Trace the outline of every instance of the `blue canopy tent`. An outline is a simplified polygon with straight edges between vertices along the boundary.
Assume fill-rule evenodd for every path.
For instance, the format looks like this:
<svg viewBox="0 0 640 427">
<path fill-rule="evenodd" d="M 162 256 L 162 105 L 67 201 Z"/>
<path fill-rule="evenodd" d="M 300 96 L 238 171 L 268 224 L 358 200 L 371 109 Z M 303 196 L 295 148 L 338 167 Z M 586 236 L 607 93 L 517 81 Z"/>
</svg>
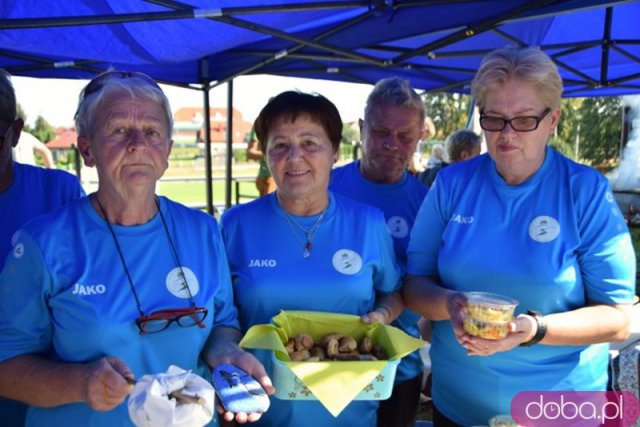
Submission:
<svg viewBox="0 0 640 427">
<path fill-rule="evenodd" d="M 13 75 L 58 78 L 88 78 L 108 68 L 143 71 L 161 82 L 202 90 L 206 112 L 209 107 L 208 90 L 215 86 L 229 82 L 229 103 L 232 104 L 233 78 L 240 75 L 267 74 L 336 80 L 373 84 L 380 78 L 396 75 L 409 79 L 416 88 L 431 92 L 445 91 L 468 92 L 470 81 L 483 55 L 492 49 L 510 44 L 539 46 L 551 55 L 558 65 L 566 86 L 565 96 L 606 96 L 640 92 L 640 3 L 636 1 L 552 0 L 462 0 L 444 1 L 430 0 L 308 1 L 286 0 L 192 0 L 188 3 L 169 0 L 93 0 L 89 2 L 43 2 L 36 0 L 0 0 L 0 65 Z M 207 141 L 207 204 L 213 213 L 210 154 L 210 141 Z M 227 163 L 227 207 L 231 199 L 230 157 Z M 227 144 L 231 144 L 231 122 L 229 118 Z M 205 136 L 210 135 L 207 116 Z"/>
</svg>

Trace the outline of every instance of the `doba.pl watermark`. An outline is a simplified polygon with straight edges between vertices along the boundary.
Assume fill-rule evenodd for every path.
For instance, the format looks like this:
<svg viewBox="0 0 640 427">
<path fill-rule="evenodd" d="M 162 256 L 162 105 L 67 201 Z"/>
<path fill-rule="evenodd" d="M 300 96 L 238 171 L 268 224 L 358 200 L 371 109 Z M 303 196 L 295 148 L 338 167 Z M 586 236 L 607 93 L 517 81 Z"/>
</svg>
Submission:
<svg viewBox="0 0 640 427">
<path fill-rule="evenodd" d="M 587 426 L 626 427 L 634 425 L 640 414 L 640 403 L 632 392 L 563 392 L 559 391 L 541 392 L 528 391 L 517 394 L 511 402 L 511 416 L 519 425 L 527 427 L 534 426 L 556 427 L 577 426 Z"/>
</svg>

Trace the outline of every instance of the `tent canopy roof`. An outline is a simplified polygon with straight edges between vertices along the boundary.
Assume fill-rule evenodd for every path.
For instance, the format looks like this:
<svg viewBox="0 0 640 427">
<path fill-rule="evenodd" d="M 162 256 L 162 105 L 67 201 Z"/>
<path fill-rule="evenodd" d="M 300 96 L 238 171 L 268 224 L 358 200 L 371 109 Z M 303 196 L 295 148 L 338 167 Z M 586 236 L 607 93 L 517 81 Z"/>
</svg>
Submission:
<svg viewBox="0 0 640 427">
<path fill-rule="evenodd" d="M 555 59 L 565 82 L 565 96 L 617 95 L 640 92 L 640 1 L 554 0 L 457 0 L 452 1 L 418 0 L 321 1 L 317 0 L 192 0 L 187 3 L 168 0 L 96 0 L 89 2 L 42 2 L 38 0 L 2 0 L 3 6 L 0 10 L 0 65 L 13 75 L 62 78 L 90 78 L 96 73 L 111 68 L 142 71 L 162 82 L 186 86 L 208 87 L 226 82 L 239 75 L 266 74 L 370 83 L 394 74 L 409 79 L 415 87 L 427 91 L 468 92 L 470 81 L 483 55 L 492 49 L 510 44 L 539 46 Z"/>
</svg>

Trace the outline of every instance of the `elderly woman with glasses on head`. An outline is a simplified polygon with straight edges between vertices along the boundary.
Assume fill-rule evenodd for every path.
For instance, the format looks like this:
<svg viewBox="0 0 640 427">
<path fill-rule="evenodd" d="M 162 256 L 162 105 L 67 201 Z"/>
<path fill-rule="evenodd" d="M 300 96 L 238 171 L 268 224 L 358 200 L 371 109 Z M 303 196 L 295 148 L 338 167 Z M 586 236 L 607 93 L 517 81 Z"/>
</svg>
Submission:
<svg viewBox="0 0 640 427">
<path fill-rule="evenodd" d="M 0 277 L 0 395 L 30 403 L 27 425 L 39 426 L 79 425 L 86 426 L 131 425 L 125 399 L 132 390 L 131 379 L 164 372 L 173 364 L 209 379 L 209 367 L 222 363 L 233 363 L 254 376 L 270 391 L 270 383 L 257 359 L 237 346 L 240 337 L 228 266 L 216 219 L 154 194 L 156 184 L 167 168 L 171 148 L 172 116 L 168 101 L 159 86 L 146 75 L 111 71 L 97 76 L 82 91 L 76 117 L 78 146 L 87 166 L 96 166 L 99 179 L 98 191 L 56 212 L 27 223 L 14 238 L 13 250 Z M 254 421 L 260 414 L 235 414 L 238 421 Z"/>
<path fill-rule="evenodd" d="M 471 85 L 479 107 L 488 153 L 442 169 L 422 206 L 413 229 L 408 250 L 408 275 L 403 293 L 408 307 L 433 320 L 432 361 L 432 393 L 435 425 L 484 425 L 494 414 L 509 413 L 512 400 L 521 391 L 604 391 L 607 383 L 608 342 L 626 339 L 629 333 L 630 311 L 635 289 L 635 261 L 630 236 L 606 179 L 594 169 L 575 163 L 547 145 L 559 122 L 562 82 L 554 62 L 537 48 L 504 48 L 486 55 Z M 504 328 L 505 338 L 486 335 L 463 323 L 469 291 L 486 291 L 518 300 L 514 319 Z M 501 328 L 503 324 L 479 323 L 481 328 Z M 545 425 L 540 419 L 534 425 Z"/>
</svg>

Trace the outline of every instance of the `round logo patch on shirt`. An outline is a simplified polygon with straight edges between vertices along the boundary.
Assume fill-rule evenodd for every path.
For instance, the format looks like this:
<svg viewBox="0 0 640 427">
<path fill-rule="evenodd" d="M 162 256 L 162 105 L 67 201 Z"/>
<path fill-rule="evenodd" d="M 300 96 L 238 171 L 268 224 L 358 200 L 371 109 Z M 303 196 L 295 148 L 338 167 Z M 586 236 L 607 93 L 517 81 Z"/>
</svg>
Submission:
<svg viewBox="0 0 640 427">
<path fill-rule="evenodd" d="M 605 198 L 607 202 L 612 203 L 613 203 L 615 199 L 614 198 L 613 194 L 609 191 L 608 190 L 605 194 Z"/>
<path fill-rule="evenodd" d="M 404 217 L 398 216 L 393 216 L 388 219 L 387 224 L 389 230 L 392 237 L 399 239 L 405 238 L 409 232 L 409 226 L 407 222 Z"/>
<path fill-rule="evenodd" d="M 196 276 L 190 269 L 183 266 L 182 268 L 176 267 L 169 272 L 166 278 L 166 285 L 168 290 L 177 297 L 184 298 L 189 298 L 190 296 L 195 296 L 199 291 L 199 283 Z"/>
<path fill-rule="evenodd" d="M 21 258 L 24 254 L 24 245 L 23 243 L 19 243 L 14 246 L 13 253 L 14 257 L 17 259 Z"/>
<path fill-rule="evenodd" d="M 332 259 L 332 263 L 335 269 L 341 273 L 349 275 L 357 274 L 361 270 L 362 266 L 362 260 L 359 254 L 351 250 L 345 249 L 339 249 L 334 255 Z"/>
<path fill-rule="evenodd" d="M 532 220 L 529 226 L 529 236 L 535 241 L 543 243 L 554 240 L 560 234 L 560 225 L 556 219 L 548 216 L 538 216 Z"/>
</svg>

